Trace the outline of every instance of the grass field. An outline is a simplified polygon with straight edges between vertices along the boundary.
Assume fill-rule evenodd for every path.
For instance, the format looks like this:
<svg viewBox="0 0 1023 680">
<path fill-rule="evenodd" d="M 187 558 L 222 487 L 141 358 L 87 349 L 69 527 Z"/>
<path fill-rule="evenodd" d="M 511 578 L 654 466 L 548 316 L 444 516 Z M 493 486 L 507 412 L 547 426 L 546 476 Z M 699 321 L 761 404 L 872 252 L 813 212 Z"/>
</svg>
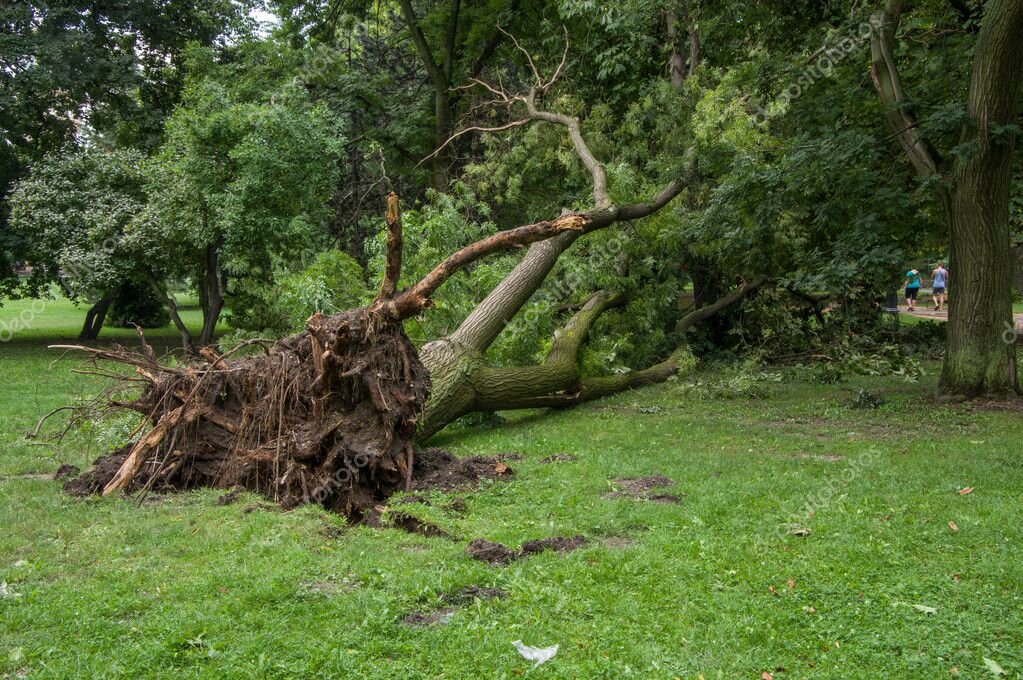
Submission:
<svg viewBox="0 0 1023 680">
<path fill-rule="evenodd" d="M 310 506 L 284 513 L 254 495 L 220 506 L 216 490 L 150 498 L 139 507 L 132 499 L 67 497 L 50 477 L 62 462 L 84 467 L 103 450 L 105 435 L 98 429 L 47 447 L 23 438 L 39 415 L 99 388 L 98 378 L 69 373 L 73 364 L 43 346 L 75 335 L 82 312 L 54 301 L 27 331 L 0 345 L 0 443 L 0 673 L 15 677 L 330 677 L 395 678 L 556 677 L 773 678 L 991 677 L 995 663 L 1011 678 L 1023 674 L 1023 425 L 1020 413 L 932 403 L 936 366 L 918 383 L 863 377 L 830 387 L 803 382 L 794 370 L 761 384 L 762 396 L 734 396 L 718 370 L 558 413 L 511 414 L 504 424 L 441 433 L 433 442 L 458 454 L 519 452 L 511 481 L 489 483 L 473 493 L 427 495 L 429 503 L 402 507 L 439 525 L 456 538 L 428 538 L 394 529 L 348 528 L 342 519 Z M 480 537 L 516 546 L 529 539 L 582 534 L 590 543 L 572 553 L 546 553 L 497 568 L 475 561 L 464 554 L 468 540 Z M 666 474 L 678 504 L 606 496 L 618 478 Z M 464 602 L 436 625 L 416 627 L 402 621 L 408 614 L 452 607 L 444 598 L 470 585 L 502 589 L 506 598 Z M 560 644 L 557 657 L 535 670 L 513 648 L 515 639 L 537 647 Z M 883 392 L 886 403 L 875 410 L 848 406 L 857 387 Z M 453 494 L 465 499 L 464 513 L 443 509 Z M 574 461 L 543 463 L 554 453 L 572 454 Z M 168 330 L 153 334 L 172 346 L 176 336 Z M 13 303 L 0 309 L 0 320 L 18 309 Z M 811 529 L 806 537 L 789 534 L 792 527 Z"/>
</svg>

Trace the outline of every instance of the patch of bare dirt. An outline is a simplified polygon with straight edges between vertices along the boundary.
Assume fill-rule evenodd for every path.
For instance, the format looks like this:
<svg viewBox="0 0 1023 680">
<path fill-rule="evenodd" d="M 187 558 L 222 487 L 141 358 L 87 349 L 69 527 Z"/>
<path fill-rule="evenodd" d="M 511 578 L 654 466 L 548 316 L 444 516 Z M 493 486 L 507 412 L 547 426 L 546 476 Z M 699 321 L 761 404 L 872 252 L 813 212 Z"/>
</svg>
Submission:
<svg viewBox="0 0 1023 680">
<path fill-rule="evenodd" d="M 361 583 L 359 579 L 353 575 L 350 575 L 339 578 L 333 577 L 329 577 L 323 580 L 314 580 L 304 581 L 299 584 L 300 590 L 305 593 L 329 596 L 338 594 L 351 592 L 360 587 Z"/>
<path fill-rule="evenodd" d="M 414 478 L 411 490 L 433 490 L 452 491 L 475 488 L 484 480 L 493 479 L 508 479 L 514 476 L 514 470 L 504 461 L 511 460 L 507 455 L 483 456 L 472 456 L 458 459 L 442 449 L 430 448 L 417 453 L 414 460 Z"/>
<path fill-rule="evenodd" d="M 54 480 L 77 477 L 80 473 L 80 468 L 77 466 L 69 464 L 61 464 L 53 476 Z"/>
<path fill-rule="evenodd" d="M 1009 400 L 976 400 L 971 403 L 973 409 L 977 411 L 996 412 L 1023 412 L 1023 399 L 1013 399 Z"/>
<path fill-rule="evenodd" d="M 427 612 L 414 611 L 403 618 L 403 623 L 412 627 L 426 627 L 439 624 L 444 624 L 448 623 L 453 615 L 457 610 L 457 608 L 449 607 Z"/>
<path fill-rule="evenodd" d="M 588 540 L 584 536 L 578 535 L 573 537 L 554 537 L 529 541 L 525 543 L 516 551 L 500 543 L 491 542 L 483 539 L 475 539 L 469 543 L 466 552 L 472 558 L 489 564 L 493 566 L 503 566 L 515 560 L 538 554 L 548 550 L 559 552 L 571 552 L 587 544 Z"/>
<path fill-rule="evenodd" d="M 498 588 L 489 588 L 476 585 L 471 585 L 457 591 L 457 592 L 444 596 L 443 601 L 456 605 L 464 605 L 478 599 L 483 600 L 502 599 L 508 596 L 507 592 Z"/>
<path fill-rule="evenodd" d="M 392 509 L 379 504 L 364 514 L 361 523 L 366 526 L 377 528 L 394 528 L 402 530 L 408 533 L 430 537 L 441 537 L 446 538 L 450 537 L 449 533 L 435 524 L 417 517 L 407 512 Z"/>
<path fill-rule="evenodd" d="M 674 504 L 682 502 L 678 495 L 659 492 L 655 492 L 656 489 L 673 485 L 677 482 L 672 479 L 662 475 L 654 475 L 645 477 L 624 479 L 620 478 L 611 480 L 614 490 L 603 495 L 605 499 L 627 498 L 643 500 L 660 503 Z"/>
<path fill-rule="evenodd" d="M 557 552 L 571 552 L 583 546 L 588 542 L 584 536 L 578 535 L 573 537 L 556 537 L 534 540 L 523 543 L 520 549 L 520 556 L 526 556 L 538 554 L 547 550 L 551 550 Z"/>
<path fill-rule="evenodd" d="M 816 460 L 828 462 L 840 462 L 846 460 L 845 456 L 837 454 L 814 454 L 807 453 L 794 456 L 795 459 L 806 460 Z"/>
<path fill-rule="evenodd" d="M 474 539 L 468 545 L 466 551 L 470 557 L 479 561 L 484 562 L 492 566 L 505 565 L 516 559 L 517 555 L 514 551 L 502 544 L 488 541 L 484 539 Z"/>
<path fill-rule="evenodd" d="M 238 500 L 243 490 L 237 488 L 229 492 L 220 496 L 217 501 L 217 504 L 223 506 L 233 504 Z"/>
</svg>

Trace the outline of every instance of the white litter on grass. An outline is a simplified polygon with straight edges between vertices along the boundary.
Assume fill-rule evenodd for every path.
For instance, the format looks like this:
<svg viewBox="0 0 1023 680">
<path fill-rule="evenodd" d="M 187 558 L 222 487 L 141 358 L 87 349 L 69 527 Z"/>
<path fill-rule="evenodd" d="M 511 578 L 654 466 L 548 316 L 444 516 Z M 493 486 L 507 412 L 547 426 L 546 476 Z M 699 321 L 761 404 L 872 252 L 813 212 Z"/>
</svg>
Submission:
<svg viewBox="0 0 1023 680">
<path fill-rule="evenodd" d="M 13 587 L 8 585 L 9 584 L 5 581 L 0 582 L 0 599 L 12 599 L 16 598 L 21 597 L 21 594 L 14 591 Z"/>
<path fill-rule="evenodd" d="M 512 642 L 522 657 L 527 660 L 535 662 L 534 667 L 535 668 L 555 657 L 559 649 L 559 645 L 555 645 L 547 648 L 539 648 L 533 647 L 523 644 L 521 640 L 517 640 Z"/>
</svg>

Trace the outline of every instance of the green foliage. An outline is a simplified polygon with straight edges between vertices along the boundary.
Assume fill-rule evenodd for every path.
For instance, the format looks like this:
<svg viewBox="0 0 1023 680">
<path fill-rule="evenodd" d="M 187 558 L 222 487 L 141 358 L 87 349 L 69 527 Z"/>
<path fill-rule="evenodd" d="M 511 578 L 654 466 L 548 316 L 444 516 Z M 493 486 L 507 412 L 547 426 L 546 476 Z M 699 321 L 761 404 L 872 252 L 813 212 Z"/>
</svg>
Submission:
<svg viewBox="0 0 1023 680">
<path fill-rule="evenodd" d="M 337 183 L 341 143 L 340 131 L 323 106 L 312 105 L 298 88 L 286 88 L 266 103 L 241 101 L 226 84 L 206 77 L 189 84 L 182 105 L 167 122 L 167 140 L 152 166 L 149 180 L 150 202 L 146 217 L 136 223 L 135 237 L 142 249 L 153 250 L 150 266 L 159 268 L 165 276 L 197 276 L 206 269 L 208 252 L 217 252 L 229 292 L 249 285 L 272 284 L 275 263 L 315 245 L 322 240 L 321 226 L 328 213 L 328 200 Z"/>
<path fill-rule="evenodd" d="M 27 258 L 34 266 L 32 278 L 27 282 L 25 294 L 38 294 L 48 290 L 52 283 L 59 283 L 64 293 L 72 300 L 93 300 L 117 288 L 138 270 L 142 261 L 127 237 L 133 221 L 146 207 L 144 157 L 133 151 L 117 151 L 83 150 L 48 156 L 35 164 L 30 174 L 18 184 L 11 197 L 11 227 L 28 245 Z"/>
<path fill-rule="evenodd" d="M 367 286 L 363 270 L 352 257 L 337 251 L 324 251 L 315 255 L 311 264 L 302 270 L 291 273 L 280 267 L 275 267 L 272 285 L 250 281 L 232 297 L 230 321 L 235 328 L 260 332 L 261 337 L 284 335 L 302 329 L 307 319 L 315 313 L 332 314 L 369 303 L 373 293 Z"/>
</svg>

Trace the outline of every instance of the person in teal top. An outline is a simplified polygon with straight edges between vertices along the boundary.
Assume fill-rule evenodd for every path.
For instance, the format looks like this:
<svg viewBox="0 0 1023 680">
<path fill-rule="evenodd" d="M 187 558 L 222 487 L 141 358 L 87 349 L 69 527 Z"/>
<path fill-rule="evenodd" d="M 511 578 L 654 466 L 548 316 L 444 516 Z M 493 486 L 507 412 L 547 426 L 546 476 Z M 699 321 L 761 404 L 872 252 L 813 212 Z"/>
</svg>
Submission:
<svg viewBox="0 0 1023 680">
<path fill-rule="evenodd" d="M 908 311 L 914 311 L 915 305 L 921 284 L 921 278 L 920 273 L 917 269 L 912 269 L 906 273 L 907 279 L 905 287 L 905 295 Z"/>
</svg>

